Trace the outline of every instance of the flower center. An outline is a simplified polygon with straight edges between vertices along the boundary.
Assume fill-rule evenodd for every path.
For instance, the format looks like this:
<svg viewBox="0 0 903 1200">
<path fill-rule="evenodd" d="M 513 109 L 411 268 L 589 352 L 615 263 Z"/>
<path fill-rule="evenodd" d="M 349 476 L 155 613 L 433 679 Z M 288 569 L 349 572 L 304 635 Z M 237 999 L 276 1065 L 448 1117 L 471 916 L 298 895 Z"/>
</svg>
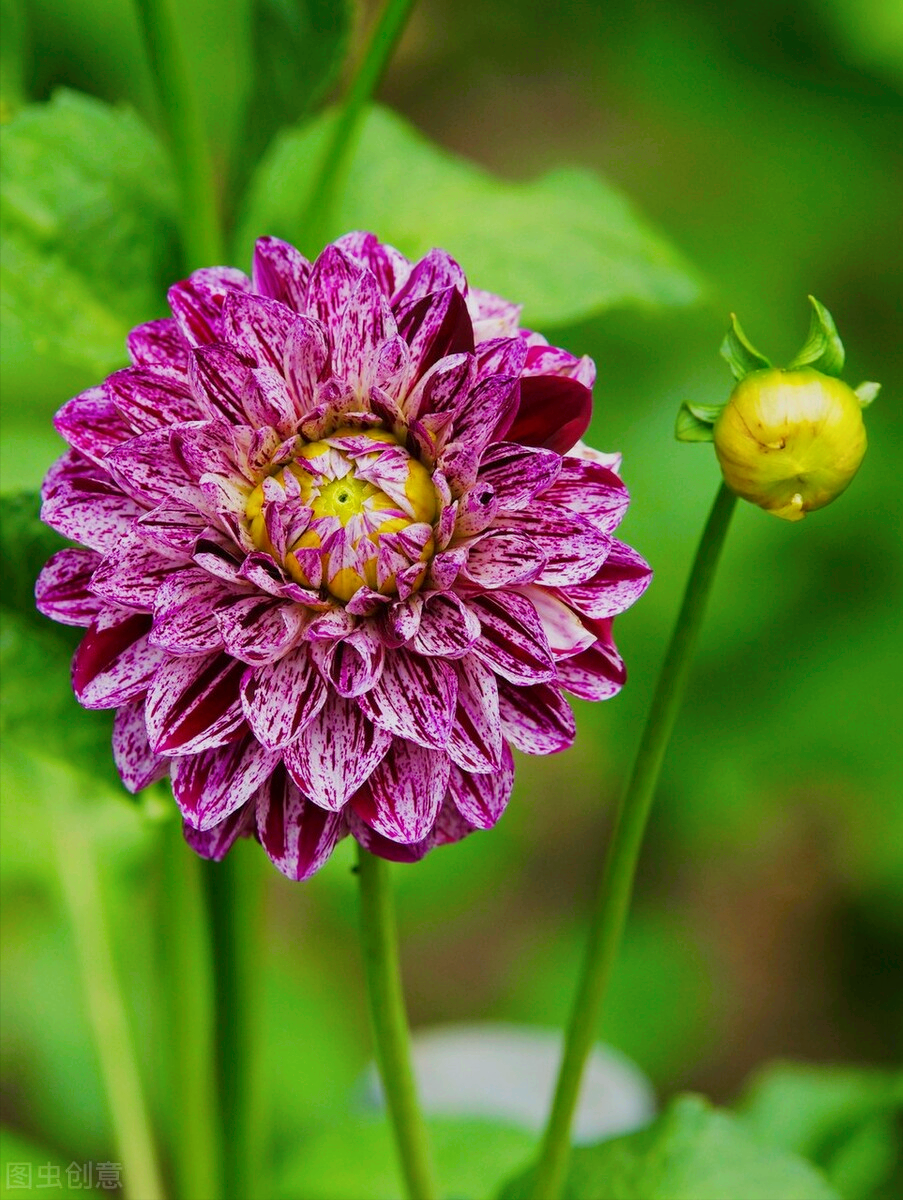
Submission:
<svg viewBox="0 0 903 1200">
<path fill-rule="evenodd" d="M 383 431 L 342 428 L 324 439 L 299 444 L 292 459 L 276 468 L 250 494 L 246 508 L 248 528 L 254 544 L 280 561 L 290 576 L 304 587 L 325 589 L 334 597 L 347 603 L 363 586 L 385 594 L 409 594 L 421 585 L 434 549 L 433 528 L 441 507 L 428 470 L 402 447 L 394 436 Z"/>
</svg>

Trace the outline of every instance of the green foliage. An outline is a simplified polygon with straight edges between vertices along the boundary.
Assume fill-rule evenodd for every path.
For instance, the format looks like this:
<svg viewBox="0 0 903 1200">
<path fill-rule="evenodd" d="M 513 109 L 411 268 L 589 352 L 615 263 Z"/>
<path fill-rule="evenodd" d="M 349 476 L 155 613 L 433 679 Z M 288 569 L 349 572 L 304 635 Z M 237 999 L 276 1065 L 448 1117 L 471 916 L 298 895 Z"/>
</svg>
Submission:
<svg viewBox="0 0 903 1200">
<path fill-rule="evenodd" d="M 20 420 L 23 405 L 44 404 L 52 397 L 55 407 L 72 392 L 126 363 L 124 337 L 131 327 L 160 313 L 166 286 L 177 277 L 174 187 L 168 161 L 160 145 L 135 114 L 71 92 L 59 92 L 49 103 L 24 107 L 3 130 L 1 285 L 4 335 L 4 410 Z M 70 393 L 58 394 L 61 379 L 70 382 Z"/>
<path fill-rule="evenodd" d="M 4 34 L 0 42 L 0 123 L 8 121 L 24 101 L 25 89 L 23 73 L 26 32 L 25 14 L 21 0 L 0 0 L 0 21 Z"/>
<path fill-rule="evenodd" d="M 731 313 L 730 325 L 721 346 L 720 353 L 728 364 L 735 379 L 739 381 L 751 372 L 769 367 L 771 362 L 754 348 L 746 336 L 735 314 Z"/>
<path fill-rule="evenodd" d="M 569 1200 L 693 1200 L 841 1200 L 821 1174 L 802 1159 L 757 1139 L 743 1121 L 694 1095 L 678 1096 L 654 1124 L 636 1133 L 573 1151 L 564 1196 Z M 502 1189 L 501 1200 L 521 1200 L 529 1195 L 530 1171 Z"/>
<path fill-rule="evenodd" d="M 0 730 L 3 738 L 40 756 L 65 761 L 72 769 L 98 782 L 110 784 L 121 790 L 112 763 L 110 748 L 112 713 L 82 710 L 72 695 L 68 664 L 83 631 L 47 621 L 34 608 L 34 583 L 44 562 L 67 543 L 39 521 L 39 499 L 33 495 L 6 496 L 0 506 L 0 554 L 4 583 L 0 613 L 0 672 L 4 681 L 0 701 Z"/>
<path fill-rule="evenodd" d="M 714 425 L 725 405 L 700 405 L 684 401 L 679 410 L 675 428 L 675 436 L 679 441 L 690 442 L 712 442 Z"/>
<path fill-rule="evenodd" d="M 374 1117 L 357 1117 L 332 1124 L 298 1146 L 294 1157 L 278 1181 L 277 1194 L 280 1200 L 303 1196 L 305 1200 L 347 1200 L 351 1197 L 365 1197 L 369 1200 L 396 1200 L 402 1190 L 391 1132 L 385 1119 Z M 431 1119 L 428 1124 L 441 1194 L 445 1200 L 486 1200 L 493 1194 L 495 1182 L 519 1166 L 531 1153 L 535 1144 L 534 1136 L 517 1129 L 481 1120 Z"/>
<path fill-rule="evenodd" d="M 811 294 L 808 298 L 813 309 L 808 336 L 806 341 L 801 349 L 788 364 L 788 368 L 810 367 L 828 375 L 839 376 L 843 369 L 845 358 L 845 350 L 830 312 Z"/>
<path fill-rule="evenodd" d="M 331 237 L 354 228 L 370 229 L 412 257 L 440 245 L 460 260 L 474 285 L 520 301 L 528 324 L 562 324 L 620 304 L 686 304 L 700 297 L 700 285 L 690 266 L 670 244 L 640 218 L 626 198 L 596 175 L 586 170 L 559 169 L 529 183 L 505 183 L 482 169 L 437 147 L 396 114 L 374 105 L 365 120 L 329 230 Z M 255 172 L 239 222 L 237 261 L 247 260 L 254 238 L 264 234 L 281 236 L 313 254 L 321 247 L 309 246 L 300 220 L 315 169 L 323 154 L 333 115 L 329 113 L 300 128 L 282 132 Z"/>
<path fill-rule="evenodd" d="M 66 1180 L 65 1170 L 69 1164 L 58 1154 L 46 1147 L 39 1146 L 15 1131 L 4 1126 L 0 1130 L 0 1200 L 16 1200 L 25 1191 L 30 1191 L 44 1183 L 44 1187 L 52 1190 L 46 1180 L 58 1178 L 62 1181 Z M 12 1163 L 19 1167 L 24 1165 L 30 1181 L 27 1185 L 17 1182 L 20 1176 L 7 1170 Z M 42 1167 L 47 1172 L 43 1176 L 40 1172 Z"/>
<path fill-rule="evenodd" d="M 738 1108 L 761 1137 L 780 1148 L 798 1153 L 818 1165 L 846 1200 L 874 1200 L 901 1159 L 899 1120 L 903 1114 L 903 1071 L 779 1063 L 764 1068 L 749 1084 Z"/>
</svg>

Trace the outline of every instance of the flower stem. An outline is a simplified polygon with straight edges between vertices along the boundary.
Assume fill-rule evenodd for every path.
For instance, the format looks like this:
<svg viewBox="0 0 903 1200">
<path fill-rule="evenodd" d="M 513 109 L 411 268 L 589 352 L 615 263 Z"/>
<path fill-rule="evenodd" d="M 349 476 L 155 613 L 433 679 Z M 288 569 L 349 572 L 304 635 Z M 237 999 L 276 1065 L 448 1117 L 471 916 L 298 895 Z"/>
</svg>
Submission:
<svg viewBox="0 0 903 1200">
<path fill-rule="evenodd" d="M 387 0 L 363 56 L 354 72 L 343 103 L 335 120 L 306 205 L 300 227 L 305 230 L 311 253 L 326 241 L 330 231 L 329 225 L 334 212 L 336 198 L 356 144 L 365 105 L 372 95 L 402 33 L 415 0 Z"/>
<path fill-rule="evenodd" d="M 182 223 L 183 249 L 190 269 L 221 263 L 223 253 L 222 236 L 212 160 L 207 142 L 194 76 L 189 69 L 179 36 L 175 0 L 136 0 L 137 10 L 152 71 L 158 85 L 159 102 L 165 121 L 181 191 L 180 215 Z"/>
<path fill-rule="evenodd" d="M 410 1200 L 432 1200 L 437 1194 L 429 1152 L 425 1126 L 418 1104 L 412 1066 L 399 960 L 397 933 L 392 904 L 388 863 L 358 846 L 358 862 L 361 896 L 360 930 L 371 1016 L 379 1068 L 400 1161 Z"/>
<path fill-rule="evenodd" d="M 533 1181 L 531 1200 L 556 1200 L 561 1195 L 570 1151 L 570 1130 L 583 1072 L 598 1026 L 602 1003 L 624 930 L 641 845 L 662 763 L 687 683 L 692 656 L 719 559 L 737 497 L 722 482 L 703 533 L 651 705 L 630 780 L 619 806 L 592 916 L 583 969 L 570 1020 L 552 1108 Z"/>
<path fill-rule="evenodd" d="M 255 856 L 241 854 L 247 847 L 238 844 L 222 862 L 203 864 L 208 906 L 212 926 L 215 988 L 215 1033 L 217 1077 L 222 1121 L 222 1169 L 225 1200 L 249 1200 L 269 1194 L 260 1177 L 264 1162 L 259 1150 L 262 1121 L 257 1030 L 260 1026 L 260 1007 L 257 984 L 260 974 L 261 881 Z"/>
<path fill-rule="evenodd" d="M 55 806 L 51 824 L 56 845 L 59 876 L 72 925 L 78 964 L 98 1055 L 126 1194 L 136 1200 L 162 1200 L 165 1193 L 126 1004 L 116 969 L 94 848 L 83 821 L 67 806 L 74 801 L 64 794 Z"/>
<path fill-rule="evenodd" d="M 212 973 L 210 935 L 201 876 L 202 862 L 186 847 L 178 821 L 172 821 L 164 832 L 163 861 L 163 918 L 167 1013 L 171 1070 L 169 1080 L 172 1136 L 171 1143 L 179 1196 L 210 1200 L 221 1195 L 220 1172 L 221 1149 L 218 1137 L 219 1114 L 214 1065 L 214 1037 L 212 1010 Z"/>
</svg>

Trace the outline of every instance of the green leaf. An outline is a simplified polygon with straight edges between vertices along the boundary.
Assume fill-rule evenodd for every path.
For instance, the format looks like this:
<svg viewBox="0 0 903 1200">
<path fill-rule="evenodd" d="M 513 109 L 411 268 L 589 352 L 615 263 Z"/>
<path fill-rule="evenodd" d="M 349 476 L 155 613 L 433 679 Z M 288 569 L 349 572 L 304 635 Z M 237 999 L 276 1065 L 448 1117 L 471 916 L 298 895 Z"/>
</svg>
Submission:
<svg viewBox="0 0 903 1200">
<path fill-rule="evenodd" d="M 573 1151 L 564 1200 L 694 1200 L 840 1200 L 823 1175 L 801 1158 L 760 1141 L 741 1119 L 713 1107 L 700 1096 L 686 1095 L 675 1098 L 654 1125 L 636 1133 Z M 521 1200 L 529 1194 L 530 1172 L 503 1188 L 502 1200 Z"/>
<path fill-rule="evenodd" d="M 895 1122 L 903 1112 L 903 1071 L 781 1063 L 763 1069 L 750 1084 L 738 1107 L 758 1134 L 776 1146 L 799 1153 L 821 1167 L 846 1200 L 870 1200 L 892 1172 L 900 1151 Z"/>
<path fill-rule="evenodd" d="M 111 756 L 112 712 L 85 711 L 77 704 L 70 686 L 70 659 L 84 631 L 51 622 L 38 613 L 34 605 L 34 584 L 44 562 L 67 543 L 39 521 L 39 499 L 34 495 L 5 496 L 0 507 L 0 565 L 4 582 L 0 604 L 0 673 L 4 683 L 0 699 L 0 729 L 3 739 L 50 759 L 61 760 L 92 779 L 111 784 L 121 791 Z"/>
<path fill-rule="evenodd" d="M 684 401 L 679 410 L 675 428 L 675 436 L 678 440 L 688 442 L 712 442 L 714 435 L 714 426 L 725 405 L 704 405 L 694 404 Z"/>
<path fill-rule="evenodd" d="M 336 1121 L 316 1135 L 301 1142 L 294 1156 L 277 1177 L 276 1196 L 285 1200 L 342 1200 L 366 1196 L 368 1200 L 398 1200 L 403 1192 L 392 1134 L 384 1118 L 373 1116 Z M 472 1200 L 489 1200 L 499 1179 L 512 1171 L 532 1153 L 536 1139 L 526 1131 L 481 1120 L 430 1119 L 427 1123 L 442 1197 Z"/>
<path fill-rule="evenodd" d="M 735 379 L 740 381 L 748 374 L 754 371 L 771 367 L 770 361 L 758 352 L 751 344 L 743 331 L 735 314 L 730 315 L 730 325 L 720 349 L 721 356 L 726 360 Z"/>
<path fill-rule="evenodd" d="M 617 305 L 689 304 L 700 297 L 700 281 L 683 257 L 642 219 L 624 197 L 592 171 L 562 168 L 529 183 L 508 183 L 433 144 L 400 117 L 376 105 L 367 113 L 330 228 L 332 237 L 352 229 L 369 229 L 413 258 L 439 245 L 460 260 L 472 284 L 524 305 L 525 320 L 532 325 L 564 324 Z M 309 245 L 300 219 L 335 116 L 331 112 L 303 127 L 280 133 L 255 174 L 239 224 L 237 262 L 248 261 L 254 239 L 266 234 L 284 237 L 310 254 L 322 248 Z"/>
<path fill-rule="evenodd" d="M 177 277 L 176 198 L 169 162 L 156 139 L 133 113 L 75 93 L 59 91 L 49 103 L 24 107 L 2 131 L 0 294 L 4 335 L 4 401 L 21 421 L 23 406 L 56 407 L 71 394 L 127 362 L 124 337 L 132 326 L 162 313 L 166 286 Z"/>
<path fill-rule="evenodd" d="M 814 296 L 809 295 L 809 300 L 813 310 L 808 337 L 803 347 L 788 365 L 789 369 L 809 367 L 828 375 L 837 376 L 841 374 L 845 359 L 845 351 L 832 316 L 826 308 L 820 304 Z"/>
<path fill-rule="evenodd" d="M 349 41 L 353 14 L 348 0 L 256 0 L 252 8 L 255 77 L 246 119 L 243 161 L 238 163 L 240 177 L 246 181 L 255 162 L 287 117 L 297 121 L 309 114 L 336 80 Z"/>
</svg>

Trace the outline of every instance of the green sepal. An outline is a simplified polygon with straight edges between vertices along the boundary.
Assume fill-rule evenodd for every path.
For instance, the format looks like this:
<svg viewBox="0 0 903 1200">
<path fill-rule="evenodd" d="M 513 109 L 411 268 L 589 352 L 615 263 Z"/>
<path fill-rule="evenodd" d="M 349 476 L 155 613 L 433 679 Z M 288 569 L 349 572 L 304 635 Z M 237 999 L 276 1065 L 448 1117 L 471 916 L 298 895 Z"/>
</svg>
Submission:
<svg viewBox="0 0 903 1200">
<path fill-rule="evenodd" d="M 687 442 L 711 442 L 714 436 L 713 428 L 725 405 L 709 405 L 695 404 L 684 401 L 678 413 L 675 428 L 675 436 L 677 440 Z"/>
<path fill-rule="evenodd" d="M 845 360 L 845 351 L 832 316 L 813 296 L 809 295 L 809 300 L 813 310 L 808 337 L 801 350 L 788 365 L 788 369 L 809 367 L 831 376 L 840 376 Z"/>
<path fill-rule="evenodd" d="M 770 361 L 752 346 L 742 329 L 735 314 L 732 313 L 730 319 L 731 323 L 720 349 L 721 355 L 728 364 L 736 380 L 741 381 L 745 376 L 754 371 L 765 369 L 771 366 Z"/>
<path fill-rule="evenodd" d="M 868 407 L 877 397 L 881 389 L 882 384 L 872 381 L 867 381 L 862 383 L 854 390 L 862 408 Z"/>
</svg>

